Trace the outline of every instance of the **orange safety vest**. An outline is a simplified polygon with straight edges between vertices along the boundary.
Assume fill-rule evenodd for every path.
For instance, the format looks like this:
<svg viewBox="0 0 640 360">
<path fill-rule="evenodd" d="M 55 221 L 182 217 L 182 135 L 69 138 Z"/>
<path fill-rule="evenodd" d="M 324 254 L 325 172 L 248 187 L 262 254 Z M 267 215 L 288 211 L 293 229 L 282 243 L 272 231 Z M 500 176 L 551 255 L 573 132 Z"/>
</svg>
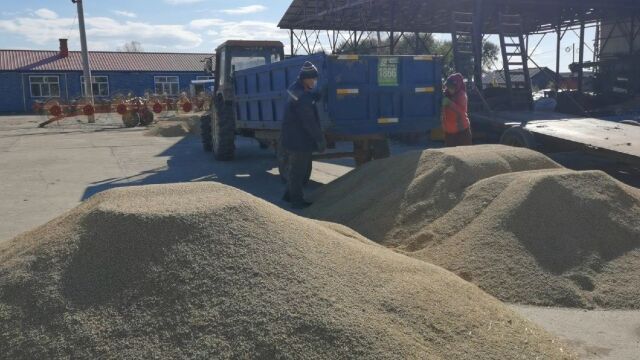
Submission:
<svg viewBox="0 0 640 360">
<path fill-rule="evenodd" d="M 443 119 L 442 123 L 444 132 L 449 134 L 453 134 L 461 132 L 469 128 L 470 127 L 470 123 L 467 111 L 467 103 L 468 101 L 466 92 L 460 91 L 450 98 L 451 102 L 448 106 L 444 106 L 442 113 Z"/>
</svg>

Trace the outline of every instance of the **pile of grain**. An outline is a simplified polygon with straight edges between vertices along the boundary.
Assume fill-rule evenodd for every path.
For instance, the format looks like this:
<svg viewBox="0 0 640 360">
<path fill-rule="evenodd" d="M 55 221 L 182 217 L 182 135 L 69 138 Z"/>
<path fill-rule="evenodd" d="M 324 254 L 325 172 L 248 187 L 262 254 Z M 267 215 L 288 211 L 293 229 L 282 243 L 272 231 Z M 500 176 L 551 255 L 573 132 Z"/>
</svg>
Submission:
<svg viewBox="0 0 640 360">
<path fill-rule="evenodd" d="M 504 301 L 532 304 L 579 307 L 640 308 L 640 195 L 638 190 L 620 183 L 602 172 L 575 172 L 560 167 L 542 155 L 526 150 L 501 147 L 476 146 L 423 152 L 372 163 L 351 173 L 326 187 L 308 213 L 313 216 L 343 223 L 379 242 L 395 247 L 406 254 L 442 266 L 479 285 L 482 289 Z"/>
<path fill-rule="evenodd" d="M 463 147 L 410 152 L 399 156 L 369 163 L 325 186 L 313 195 L 314 205 L 305 212 L 306 216 L 344 224 L 356 230 L 368 238 L 380 243 L 391 246 L 399 245 L 409 236 L 418 232 L 432 221 L 445 214 L 457 204 L 467 187 L 482 179 L 505 173 L 532 170 L 561 168 L 561 166 L 537 152 L 498 145 L 482 145 L 484 146 Z"/>
<path fill-rule="evenodd" d="M 401 248 L 412 256 L 440 265 L 459 274 L 499 298 L 508 301 L 532 304 L 578 307 L 632 308 L 640 310 L 640 191 L 619 182 L 600 171 L 575 172 L 570 170 L 544 170 L 501 175 L 477 182 L 467 190 L 459 204 L 444 216 L 434 221 L 406 240 Z"/>
<path fill-rule="evenodd" d="M 187 184 L 119 189 L 102 193 L 61 217 L 0 247 L 0 347 L 5 358 L 265 358 L 455 358 L 459 359 L 564 358 L 570 357 L 557 341 L 473 285 L 440 268 L 387 250 L 366 240 L 345 227 L 301 218 L 232 188 L 213 184 Z"/>
</svg>

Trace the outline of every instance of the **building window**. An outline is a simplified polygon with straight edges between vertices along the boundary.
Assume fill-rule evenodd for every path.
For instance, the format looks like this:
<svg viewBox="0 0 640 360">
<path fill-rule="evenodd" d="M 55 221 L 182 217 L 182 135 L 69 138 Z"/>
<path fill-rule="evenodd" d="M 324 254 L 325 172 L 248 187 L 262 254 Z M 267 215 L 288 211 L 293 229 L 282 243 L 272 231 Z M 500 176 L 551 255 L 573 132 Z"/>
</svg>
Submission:
<svg viewBox="0 0 640 360">
<path fill-rule="evenodd" d="M 29 79 L 30 85 L 31 97 L 59 97 L 60 93 L 59 76 L 30 76 Z"/>
<path fill-rule="evenodd" d="M 109 96 L 109 85 L 107 76 L 92 76 L 92 92 L 93 96 L 101 97 L 105 96 Z M 81 81 L 81 96 L 85 96 L 86 93 L 85 88 L 85 79 L 82 75 L 80 79 Z"/>
<path fill-rule="evenodd" d="M 179 80 L 178 76 L 155 76 L 155 93 L 159 95 L 179 95 Z"/>
</svg>

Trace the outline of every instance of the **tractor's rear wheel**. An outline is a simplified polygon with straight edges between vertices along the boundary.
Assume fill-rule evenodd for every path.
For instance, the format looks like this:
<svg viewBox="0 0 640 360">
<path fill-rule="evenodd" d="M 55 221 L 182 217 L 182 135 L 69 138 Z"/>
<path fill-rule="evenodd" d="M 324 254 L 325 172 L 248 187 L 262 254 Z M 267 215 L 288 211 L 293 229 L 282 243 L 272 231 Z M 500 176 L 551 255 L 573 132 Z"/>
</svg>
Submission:
<svg viewBox="0 0 640 360">
<path fill-rule="evenodd" d="M 233 160 L 235 151 L 235 120 L 233 112 L 233 106 L 228 103 L 221 105 L 217 105 L 212 114 L 211 131 L 212 147 L 215 159 L 219 161 L 228 161 Z"/>
<path fill-rule="evenodd" d="M 212 143 L 211 122 L 211 115 L 212 114 L 208 113 L 200 117 L 201 140 L 202 142 L 204 152 L 211 152 L 213 147 Z"/>
</svg>

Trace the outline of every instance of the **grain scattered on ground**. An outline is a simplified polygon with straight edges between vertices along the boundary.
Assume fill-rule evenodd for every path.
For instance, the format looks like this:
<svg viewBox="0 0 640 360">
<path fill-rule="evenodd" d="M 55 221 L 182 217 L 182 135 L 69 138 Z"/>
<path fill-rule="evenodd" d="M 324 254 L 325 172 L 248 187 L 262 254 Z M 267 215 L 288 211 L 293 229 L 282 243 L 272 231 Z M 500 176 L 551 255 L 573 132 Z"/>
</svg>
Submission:
<svg viewBox="0 0 640 360">
<path fill-rule="evenodd" d="M 347 227 L 301 218 L 231 187 L 210 183 L 119 188 L 96 195 L 72 211 L 0 246 L 0 348 L 6 358 L 298 358 L 302 359 L 369 358 L 461 359 L 570 358 L 567 350 L 551 336 L 505 307 L 502 303 L 442 268 L 396 253 L 372 243 Z"/>
<path fill-rule="evenodd" d="M 199 120 L 201 115 L 186 114 L 179 115 L 166 119 L 162 119 L 151 125 L 145 135 L 149 136 L 168 137 L 180 137 L 192 134 L 199 135 L 200 129 Z"/>
</svg>

